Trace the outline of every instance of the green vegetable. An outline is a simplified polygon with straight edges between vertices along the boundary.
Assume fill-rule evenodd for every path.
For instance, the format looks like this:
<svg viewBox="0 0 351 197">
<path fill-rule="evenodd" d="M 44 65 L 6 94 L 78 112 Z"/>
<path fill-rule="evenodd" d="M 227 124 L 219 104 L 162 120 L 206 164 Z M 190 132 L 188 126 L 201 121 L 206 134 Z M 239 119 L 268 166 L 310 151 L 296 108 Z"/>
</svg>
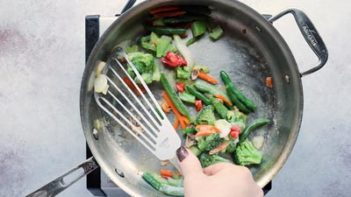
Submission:
<svg viewBox="0 0 351 197">
<path fill-rule="evenodd" d="M 159 190 L 162 184 L 166 183 L 166 180 L 165 180 L 160 176 L 159 175 L 154 173 L 144 172 L 142 176 L 142 178 L 154 188 L 154 189 Z"/>
<path fill-rule="evenodd" d="M 234 153 L 236 149 L 237 144 L 236 141 L 232 140 L 230 140 L 230 142 L 226 149 L 226 152 L 229 153 Z"/>
<path fill-rule="evenodd" d="M 187 23 L 197 20 L 204 20 L 205 18 L 206 17 L 198 16 L 188 16 L 184 15 L 186 16 L 181 16 L 168 18 L 164 18 L 163 21 L 164 23 L 168 25 L 175 24 L 183 23 Z"/>
<path fill-rule="evenodd" d="M 206 153 L 202 153 L 199 158 L 202 166 L 204 168 L 214 164 L 222 162 L 226 162 L 231 163 L 229 160 L 222 157 L 216 154 L 210 155 Z"/>
<path fill-rule="evenodd" d="M 234 154 L 234 160 L 236 164 L 245 166 L 255 164 L 260 164 L 262 160 L 262 153 L 257 150 L 249 140 L 245 140 L 237 146 L 237 147 Z"/>
<path fill-rule="evenodd" d="M 139 50 L 138 45 L 133 45 L 131 46 L 126 48 L 125 50 L 127 54 L 135 52 L 138 52 Z"/>
<path fill-rule="evenodd" d="M 189 46 L 193 44 L 197 41 L 198 41 L 200 37 L 193 37 L 186 42 L 186 46 Z"/>
<path fill-rule="evenodd" d="M 196 80 L 194 84 L 195 88 L 202 92 L 211 94 L 212 95 L 222 95 L 228 100 L 230 100 L 227 94 L 223 91 L 217 86 L 210 84 L 202 80 Z"/>
<path fill-rule="evenodd" d="M 205 73 L 209 73 L 209 67 L 208 66 L 200 65 L 195 65 L 193 68 L 193 70 L 198 70 Z"/>
<path fill-rule="evenodd" d="M 160 80 L 163 87 L 169 96 L 173 103 L 180 113 L 187 117 L 191 122 L 193 121 L 192 117 L 191 117 L 189 112 L 187 108 L 179 98 L 176 93 L 174 89 L 171 86 L 169 82 L 164 73 L 162 73 L 161 76 Z"/>
<path fill-rule="evenodd" d="M 242 142 L 246 139 L 253 130 L 257 129 L 266 125 L 271 122 L 269 121 L 271 120 L 265 119 L 256 119 L 254 122 L 247 127 L 246 127 L 244 131 L 240 133 L 239 137 L 239 141 Z"/>
<path fill-rule="evenodd" d="M 223 29 L 219 26 L 218 26 L 213 29 L 212 30 L 209 34 L 209 37 L 214 41 L 218 40 L 223 34 Z"/>
<path fill-rule="evenodd" d="M 204 124 L 213 125 L 216 119 L 213 110 L 213 106 L 209 105 L 202 108 L 202 109 L 197 115 L 195 122 L 197 125 L 200 124 Z"/>
<path fill-rule="evenodd" d="M 184 196 L 184 187 L 178 187 L 164 184 L 162 185 L 161 186 L 159 190 L 160 191 L 168 195 L 173 196 Z"/>
<path fill-rule="evenodd" d="M 155 44 L 150 42 L 150 34 L 149 36 L 145 36 L 140 39 L 140 43 L 143 48 L 149 50 L 154 51 L 156 50 L 156 46 Z"/>
<path fill-rule="evenodd" d="M 192 86 L 187 85 L 185 88 L 186 91 L 193 95 L 198 99 L 199 99 L 203 101 L 205 105 L 210 105 L 212 103 L 210 99 L 200 92 L 198 91 Z"/>
<path fill-rule="evenodd" d="M 234 94 L 237 99 L 245 105 L 245 107 L 251 111 L 255 111 L 256 107 L 256 105 L 254 102 L 247 98 L 240 92 L 238 88 L 237 89 L 227 73 L 225 71 L 221 71 L 220 74 L 221 78 L 223 81 L 226 87 L 227 91 L 229 90 L 232 94 Z"/>
<path fill-rule="evenodd" d="M 226 88 L 227 92 L 227 93 L 230 99 L 233 103 L 235 105 L 236 105 L 239 110 L 246 114 L 250 113 L 250 110 L 242 103 L 241 102 L 229 87 Z"/>
<path fill-rule="evenodd" d="M 187 66 L 183 66 L 181 67 L 177 67 L 176 70 L 176 78 L 179 79 L 189 79 L 191 75 L 191 67 Z"/>
<path fill-rule="evenodd" d="M 193 21 L 192 28 L 192 33 L 194 38 L 195 36 L 195 38 L 203 35 L 204 33 L 205 35 L 206 29 L 206 22 L 204 21 L 195 21 L 194 23 Z"/>
<path fill-rule="evenodd" d="M 180 93 L 179 94 L 179 98 L 183 101 L 185 102 L 194 104 L 195 102 L 195 96 L 192 95 L 188 93 L 184 92 Z"/>
<path fill-rule="evenodd" d="M 152 74 L 153 76 L 154 66 L 154 58 L 151 54 L 139 52 L 135 52 L 133 53 L 129 53 L 128 56 L 130 60 L 135 66 L 138 71 L 141 75 L 145 82 L 148 84 L 152 83 L 153 79 Z M 135 77 L 135 73 L 133 71 L 129 66 L 127 70 L 130 76 Z"/>
<path fill-rule="evenodd" d="M 152 26 L 165 26 L 165 23 L 163 19 L 161 17 L 160 19 L 154 20 L 152 24 L 154 25 Z"/>
<path fill-rule="evenodd" d="M 144 172 L 142 176 L 143 179 L 150 185 L 155 189 L 168 195 L 175 196 L 183 196 L 184 194 L 183 180 L 179 179 L 171 179 L 171 178 L 167 180 L 163 178 L 159 175 L 154 173 Z"/>
<path fill-rule="evenodd" d="M 200 151 L 209 151 L 215 148 L 221 144 L 224 140 L 225 139 L 221 138 L 219 133 L 215 133 L 217 134 L 208 135 L 210 136 L 198 137 L 196 139 L 197 143 L 197 147 L 198 147 Z"/>
<path fill-rule="evenodd" d="M 183 131 L 182 129 L 183 134 L 195 134 L 196 133 L 196 129 L 193 127 L 189 127 L 185 128 Z"/>
<path fill-rule="evenodd" d="M 161 77 L 160 69 L 160 65 L 159 61 L 154 61 L 153 71 L 152 80 L 154 81 L 158 81 L 156 82 L 160 81 L 160 75 Z"/>
<path fill-rule="evenodd" d="M 237 111 L 230 110 L 232 111 L 228 111 L 227 116 L 227 118 L 225 119 L 229 120 L 227 121 L 233 124 L 231 125 L 238 125 L 243 131 L 246 126 L 246 124 L 247 116 L 243 113 L 242 112 L 235 110 Z"/>
<path fill-rule="evenodd" d="M 216 112 L 217 112 L 222 119 L 228 118 L 227 117 L 228 110 L 224 105 L 224 104 L 217 100 L 218 99 L 212 98 L 212 103 Z"/>
<path fill-rule="evenodd" d="M 187 29 L 179 28 L 162 27 L 154 27 L 146 26 L 145 28 L 150 31 L 153 32 L 154 32 L 160 35 L 177 35 L 186 33 Z"/>
<path fill-rule="evenodd" d="M 165 56 L 169 47 L 170 43 L 171 45 L 172 38 L 167 36 L 162 36 L 157 40 L 156 45 L 156 57 L 160 58 L 161 57 Z"/>
<path fill-rule="evenodd" d="M 193 146 L 189 148 L 193 153 L 197 156 L 201 154 L 201 152 L 199 148 L 195 146 Z"/>
</svg>

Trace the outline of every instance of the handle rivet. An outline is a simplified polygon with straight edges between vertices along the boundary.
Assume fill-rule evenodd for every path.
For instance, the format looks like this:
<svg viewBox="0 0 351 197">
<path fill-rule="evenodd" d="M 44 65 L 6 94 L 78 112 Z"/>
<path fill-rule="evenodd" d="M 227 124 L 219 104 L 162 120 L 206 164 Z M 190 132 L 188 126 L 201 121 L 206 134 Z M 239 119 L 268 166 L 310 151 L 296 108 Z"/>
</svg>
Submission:
<svg viewBox="0 0 351 197">
<path fill-rule="evenodd" d="M 285 75 L 285 80 L 289 85 L 290 81 L 290 77 L 287 75 Z"/>
</svg>

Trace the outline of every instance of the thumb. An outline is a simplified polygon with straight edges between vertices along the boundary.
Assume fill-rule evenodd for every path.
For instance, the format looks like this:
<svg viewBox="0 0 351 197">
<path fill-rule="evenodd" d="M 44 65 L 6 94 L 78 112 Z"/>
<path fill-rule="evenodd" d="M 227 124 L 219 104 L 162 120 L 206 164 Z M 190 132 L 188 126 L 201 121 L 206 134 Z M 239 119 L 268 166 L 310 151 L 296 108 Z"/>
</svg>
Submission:
<svg viewBox="0 0 351 197">
<path fill-rule="evenodd" d="M 177 155 L 179 162 L 180 167 L 184 178 L 197 174 L 203 174 L 202 168 L 200 162 L 196 156 L 189 150 L 182 146 L 177 150 Z"/>
</svg>

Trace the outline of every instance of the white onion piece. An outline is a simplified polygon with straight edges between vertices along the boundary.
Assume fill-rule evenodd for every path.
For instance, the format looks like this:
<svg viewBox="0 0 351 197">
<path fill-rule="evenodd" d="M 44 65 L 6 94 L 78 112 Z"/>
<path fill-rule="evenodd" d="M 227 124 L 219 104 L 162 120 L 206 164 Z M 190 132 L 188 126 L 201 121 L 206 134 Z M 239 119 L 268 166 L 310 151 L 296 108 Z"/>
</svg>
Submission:
<svg viewBox="0 0 351 197">
<path fill-rule="evenodd" d="M 106 66 L 106 62 L 102 61 L 98 61 L 97 65 L 95 69 L 96 78 L 97 77 L 101 74 L 101 73 L 105 67 Z"/>
<path fill-rule="evenodd" d="M 192 57 L 191 51 L 189 49 L 186 45 L 184 41 L 177 35 L 174 35 L 174 43 L 176 47 L 181 54 L 183 56 L 187 63 L 187 66 L 192 66 L 194 65 L 194 61 Z"/>
<path fill-rule="evenodd" d="M 264 143 L 264 137 L 262 136 L 255 136 L 252 140 L 253 145 L 258 149 L 261 149 Z"/>
<path fill-rule="evenodd" d="M 220 132 L 220 136 L 223 138 L 227 136 L 230 132 L 232 126 L 231 123 L 230 123 L 224 119 L 220 119 L 215 121 L 214 125 Z"/>
<path fill-rule="evenodd" d="M 98 93 L 106 94 L 108 89 L 109 88 L 107 79 L 106 75 L 102 74 L 100 74 L 96 79 L 95 77 L 94 86 L 94 90 L 97 94 Z"/>
</svg>

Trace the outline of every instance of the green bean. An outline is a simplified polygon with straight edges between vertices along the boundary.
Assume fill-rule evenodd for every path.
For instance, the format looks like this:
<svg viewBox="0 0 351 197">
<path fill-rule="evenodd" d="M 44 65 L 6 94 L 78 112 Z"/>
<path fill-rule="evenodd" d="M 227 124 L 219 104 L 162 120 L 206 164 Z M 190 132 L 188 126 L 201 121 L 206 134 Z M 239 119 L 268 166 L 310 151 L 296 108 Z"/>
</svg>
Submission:
<svg viewBox="0 0 351 197">
<path fill-rule="evenodd" d="M 196 80 L 194 84 L 195 88 L 200 91 L 203 92 L 208 93 L 215 96 L 216 95 L 220 95 L 224 96 L 225 99 L 230 100 L 227 94 L 219 88 L 218 87 L 208 83 L 202 80 Z"/>
<path fill-rule="evenodd" d="M 178 110 L 179 112 L 185 116 L 192 122 L 193 119 L 192 118 L 187 108 L 177 95 L 173 88 L 171 86 L 164 73 L 162 73 L 161 76 L 160 81 L 165 90 L 175 106 Z"/>
<path fill-rule="evenodd" d="M 244 129 L 244 131 L 240 134 L 239 138 L 239 142 L 243 142 L 248 137 L 251 132 L 257 129 L 266 125 L 271 122 L 270 120 L 261 118 L 262 119 L 256 119 L 254 122 Z"/>
<path fill-rule="evenodd" d="M 255 111 L 256 107 L 256 104 L 252 101 L 244 96 L 240 91 L 234 84 L 228 75 L 225 71 L 221 71 L 220 74 L 221 78 L 223 81 L 227 89 L 229 88 L 239 101 L 240 101 L 251 111 Z"/>
<path fill-rule="evenodd" d="M 233 92 L 232 89 L 231 90 L 228 86 L 227 89 L 226 87 L 227 93 L 230 99 L 233 103 L 233 104 L 237 106 L 238 109 L 242 112 L 246 114 L 250 113 L 250 110 L 242 103 L 241 102 L 236 96 Z"/>
<path fill-rule="evenodd" d="M 205 96 L 205 95 L 198 91 L 192 86 L 187 85 L 185 88 L 185 90 L 194 96 L 198 99 L 202 100 L 206 105 L 210 105 L 212 103 L 209 98 Z"/>
<path fill-rule="evenodd" d="M 221 102 L 214 98 L 212 99 L 212 103 L 216 112 L 217 112 L 222 119 L 226 119 L 228 111 L 228 110 Z"/>
<path fill-rule="evenodd" d="M 160 27 L 154 27 L 146 26 L 145 28 L 150 31 L 153 32 L 154 32 L 160 35 L 175 35 L 175 34 L 177 35 L 186 33 L 187 29 L 179 28 Z"/>
</svg>

